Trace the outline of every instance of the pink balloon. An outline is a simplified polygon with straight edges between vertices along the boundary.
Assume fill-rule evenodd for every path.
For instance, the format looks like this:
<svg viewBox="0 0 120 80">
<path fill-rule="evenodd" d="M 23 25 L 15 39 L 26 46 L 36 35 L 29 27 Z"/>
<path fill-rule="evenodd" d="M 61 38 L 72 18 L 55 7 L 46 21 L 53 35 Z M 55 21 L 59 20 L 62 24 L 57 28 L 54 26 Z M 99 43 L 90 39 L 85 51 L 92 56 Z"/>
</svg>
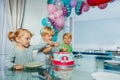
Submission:
<svg viewBox="0 0 120 80">
<path fill-rule="evenodd" d="M 54 14 L 52 13 L 56 12 L 57 9 L 55 5 L 51 4 L 50 3 L 47 7 L 48 12 L 51 14 Z"/>
<path fill-rule="evenodd" d="M 63 27 L 64 25 L 64 17 L 63 16 L 59 18 L 57 18 L 55 22 L 58 27 Z"/>
<path fill-rule="evenodd" d="M 48 17 L 49 18 L 53 20 L 55 20 L 55 15 L 53 14 L 49 14 Z"/>
<path fill-rule="evenodd" d="M 84 3 L 84 12 L 88 12 L 90 8 L 90 7 L 87 2 L 87 1 L 82 2 Z"/>
<path fill-rule="evenodd" d="M 106 3 L 98 5 L 98 8 L 103 9 L 105 9 L 106 8 L 108 4 Z"/>
<path fill-rule="evenodd" d="M 59 10 L 54 13 L 54 14 L 56 18 L 58 18 L 62 16 L 63 15 L 63 11 L 61 10 Z"/>
</svg>

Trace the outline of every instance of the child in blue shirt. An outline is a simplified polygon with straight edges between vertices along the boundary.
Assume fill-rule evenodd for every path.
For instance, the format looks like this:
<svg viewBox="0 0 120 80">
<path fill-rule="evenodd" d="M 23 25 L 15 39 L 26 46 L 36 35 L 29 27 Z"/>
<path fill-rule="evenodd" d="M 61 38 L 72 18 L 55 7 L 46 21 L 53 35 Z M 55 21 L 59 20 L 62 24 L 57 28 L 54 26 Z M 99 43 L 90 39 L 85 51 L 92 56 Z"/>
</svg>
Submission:
<svg viewBox="0 0 120 80">
<path fill-rule="evenodd" d="M 30 45 L 30 41 L 32 36 L 31 32 L 26 29 L 18 29 L 14 32 L 9 32 L 8 36 L 9 40 L 16 43 L 15 47 L 12 49 L 10 49 L 10 52 L 8 54 L 5 63 L 6 61 L 6 67 L 9 68 L 13 68 L 19 70 L 20 68 L 20 70 L 24 68 L 24 65 L 28 63 L 33 62 L 33 50 L 40 50 L 47 46 L 49 43 L 49 45 L 53 44 L 49 41 L 46 41 L 46 43 L 35 45 L 31 46 L 33 45 Z"/>
</svg>

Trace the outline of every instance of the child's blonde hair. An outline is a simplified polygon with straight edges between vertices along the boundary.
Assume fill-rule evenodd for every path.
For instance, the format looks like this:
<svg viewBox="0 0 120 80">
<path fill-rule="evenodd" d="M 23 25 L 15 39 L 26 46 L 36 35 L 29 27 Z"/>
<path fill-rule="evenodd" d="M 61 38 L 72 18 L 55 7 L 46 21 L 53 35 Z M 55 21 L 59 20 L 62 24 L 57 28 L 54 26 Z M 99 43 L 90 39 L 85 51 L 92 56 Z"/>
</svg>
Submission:
<svg viewBox="0 0 120 80">
<path fill-rule="evenodd" d="M 23 35 L 24 35 L 23 31 L 24 31 L 30 34 L 31 38 L 32 37 L 32 33 L 28 30 L 26 29 L 22 29 L 20 28 L 18 29 L 14 32 L 10 31 L 8 34 L 8 37 L 10 41 L 16 41 L 16 38 L 21 38 L 22 36 Z M 21 36 L 21 34 L 22 34 L 22 35 Z"/>
<path fill-rule="evenodd" d="M 42 36 L 45 36 L 49 34 L 52 35 L 54 35 L 54 32 L 52 28 L 48 27 L 44 27 L 42 30 Z"/>
<path fill-rule="evenodd" d="M 66 36 L 71 39 L 72 39 L 72 34 L 70 33 L 65 33 L 63 36 L 63 40 L 65 36 Z"/>
</svg>

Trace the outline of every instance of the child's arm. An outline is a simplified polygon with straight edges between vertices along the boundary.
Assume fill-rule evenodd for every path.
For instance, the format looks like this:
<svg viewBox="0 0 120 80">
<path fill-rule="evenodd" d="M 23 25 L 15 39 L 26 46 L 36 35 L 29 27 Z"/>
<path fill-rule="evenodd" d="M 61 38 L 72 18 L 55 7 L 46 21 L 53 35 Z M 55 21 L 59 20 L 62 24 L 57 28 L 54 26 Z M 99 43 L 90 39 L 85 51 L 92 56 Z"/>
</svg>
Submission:
<svg viewBox="0 0 120 80">
<path fill-rule="evenodd" d="M 54 59 L 54 58 L 51 54 L 50 56 L 50 60 L 53 61 Z"/>
<path fill-rule="evenodd" d="M 32 50 L 42 50 L 44 48 L 49 44 L 46 43 L 41 43 L 36 45 L 32 45 L 27 49 Z"/>
<path fill-rule="evenodd" d="M 61 44 L 59 42 L 55 42 L 54 45 L 54 47 L 57 47 Z"/>
<path fill-rule="evenodd" d="M 14 49 L 10 49 L 10 54 L 9 52 L 6 58 L 5 63 L 5 64 L 7 68 L 12 68 L 15 67 L 13 66 L 17 64 L 14 63 L 15 55 L 15 50 Z"/>
<path fill-rule="evenodd" d="M 42 52 L 47 53 L 51 51 L 53 47 L 55 47 L 59 46 L 59 43 L 57 42 L 55 43 L 54 43 L 48 47 L 44 48 L 42 51 Z"/>
<path fill-rule="evenodd" d="M 23 65 L 18 65 L 20 64 L 16 65 L 15 64 L 14 69 L 18 70 L 22 70 L 23 69 Z"/>
<path fill-rule="evenodd" d="M 53 47 L 54 46 L 50 46 L 45 48 L 41 51 L 44 53 L 47 53 L 51 51 Z"/>
</svg>

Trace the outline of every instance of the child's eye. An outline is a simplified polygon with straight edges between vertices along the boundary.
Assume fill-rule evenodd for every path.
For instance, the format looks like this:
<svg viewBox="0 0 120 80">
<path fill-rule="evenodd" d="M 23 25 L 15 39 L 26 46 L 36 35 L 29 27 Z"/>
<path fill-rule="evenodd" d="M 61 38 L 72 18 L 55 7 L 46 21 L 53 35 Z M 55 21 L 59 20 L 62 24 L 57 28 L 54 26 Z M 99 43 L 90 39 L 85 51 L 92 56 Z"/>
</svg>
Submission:
<svg viewBox="0 0 120 80">
<path fill-rule="evenodd" d="M 29 40 L 29 38 L 26 38 L 26 40 Z"/>
</svg>

